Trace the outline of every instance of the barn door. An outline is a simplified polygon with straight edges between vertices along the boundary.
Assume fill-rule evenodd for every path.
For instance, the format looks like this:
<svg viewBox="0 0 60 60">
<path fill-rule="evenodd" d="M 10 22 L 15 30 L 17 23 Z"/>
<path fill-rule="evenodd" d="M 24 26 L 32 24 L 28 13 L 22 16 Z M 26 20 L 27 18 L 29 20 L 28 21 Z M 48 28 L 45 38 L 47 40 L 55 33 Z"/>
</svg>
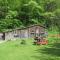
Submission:
<svg viewBox="0 0 60 60">
<path fill-rule="evenodd" d="M 1 32 L 0 35 L 0 40 L 3 40 L 3 36 L 2 38 L 3 34 Z"/>
<path fill-rule="evenodd" d="M 2 39 L 5 40 L 5 33 L 3 33 Z"/>
</svg>

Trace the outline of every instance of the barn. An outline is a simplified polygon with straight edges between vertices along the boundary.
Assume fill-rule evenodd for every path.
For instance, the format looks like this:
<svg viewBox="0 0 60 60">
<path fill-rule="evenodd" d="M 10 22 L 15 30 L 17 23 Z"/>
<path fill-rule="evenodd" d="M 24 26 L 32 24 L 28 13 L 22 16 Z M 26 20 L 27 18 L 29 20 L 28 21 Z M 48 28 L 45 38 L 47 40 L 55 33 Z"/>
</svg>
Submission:
<svg viewBox="0 0 60 60">
<path fill-rule="evenodd" d="M 0 33 L 0 40 L 10 40 L 18 38 L 32 38 L 36 36 L 45 36 L 46 30 L 44 29 L 47 29 L 43 26 L 39 25 L 32 25 L 27 27 L 14 29 L 9 31 L 3 32 Z"/>
</svg>

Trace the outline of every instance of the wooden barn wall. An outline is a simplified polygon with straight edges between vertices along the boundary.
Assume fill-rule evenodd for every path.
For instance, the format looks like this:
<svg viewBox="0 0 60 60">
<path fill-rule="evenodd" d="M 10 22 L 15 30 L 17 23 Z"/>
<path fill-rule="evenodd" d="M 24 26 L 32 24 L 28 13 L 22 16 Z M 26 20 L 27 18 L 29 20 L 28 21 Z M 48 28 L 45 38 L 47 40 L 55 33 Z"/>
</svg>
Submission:
<svg viewBox="0 0 60 60">
<path fill-rule="evenodd" d="M 29 37 L 33 37 L 38 35 L 42 33 L 45 33 L 45 29 L 42 27 L 38 26 L 34 26 L 34 27 L 29 28 Z"/>
<path fill-rule="evenodd" d="M 20 37 L 23 38 L 28 38 L 28 29 L 23 29 L 25 30 L 21 30 L 20 33 Z"/>
<path fill-rule="evenodd" d="M 30 27 L 25 29 L 18 30 L 18 29 L 10 32 L 6 32 L 5 35 L 5 40 L 15 39 L 18 38 L 32 38 L 42 33 L 45 33 L 45 28 L 38 26 L 32 26 L 34 27 Z M 3 39 L 2 35 L 4 34 L 0 34 L 0 40 Z"/>
<path fill-rule="evenodd" d="M 8 32 L 6 33 L 5 34 L 5 40 L 15 39 L 14 38 L 13 32 Z"/>
</svg>

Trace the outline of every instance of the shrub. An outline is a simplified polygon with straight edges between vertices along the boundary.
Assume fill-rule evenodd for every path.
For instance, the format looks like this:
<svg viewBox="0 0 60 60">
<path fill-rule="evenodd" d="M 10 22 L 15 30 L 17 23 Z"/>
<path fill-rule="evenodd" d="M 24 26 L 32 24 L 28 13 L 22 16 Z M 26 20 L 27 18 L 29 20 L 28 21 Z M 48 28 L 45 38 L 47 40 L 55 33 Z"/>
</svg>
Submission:
<svg viewBox="0 0 60 60">
<path fill-rule="evenodd" d="M 27 41 L 23 40 L 22 39 L 21 44 L 26 44 L 26 42 Z"/>
</svg>

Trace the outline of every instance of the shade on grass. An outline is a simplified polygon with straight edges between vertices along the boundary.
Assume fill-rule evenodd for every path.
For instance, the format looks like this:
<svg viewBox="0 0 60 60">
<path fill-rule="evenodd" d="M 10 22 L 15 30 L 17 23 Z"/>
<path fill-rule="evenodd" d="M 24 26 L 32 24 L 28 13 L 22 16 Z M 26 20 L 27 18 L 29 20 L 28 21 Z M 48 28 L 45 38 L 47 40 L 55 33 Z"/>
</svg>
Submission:
<svg viewBox="0 0 60 60">
<path fill-rule="evenodd" d="M 21 40 L 14 41 L 10 41 L 0 44 L 0 60 L 60 60 L 60 56 L 59 56 L 60 54 L 60 50 L 56 49 L 58 50 L 52 48 L 57 44 L 53 45 L 54 46 L 47 44 L 49 45 L 33 45 L 33 39 L 26 39 L 26 44 L 20 44 Z M 56 47 L 58 48 L 57 45 Z"/>
</svg>

